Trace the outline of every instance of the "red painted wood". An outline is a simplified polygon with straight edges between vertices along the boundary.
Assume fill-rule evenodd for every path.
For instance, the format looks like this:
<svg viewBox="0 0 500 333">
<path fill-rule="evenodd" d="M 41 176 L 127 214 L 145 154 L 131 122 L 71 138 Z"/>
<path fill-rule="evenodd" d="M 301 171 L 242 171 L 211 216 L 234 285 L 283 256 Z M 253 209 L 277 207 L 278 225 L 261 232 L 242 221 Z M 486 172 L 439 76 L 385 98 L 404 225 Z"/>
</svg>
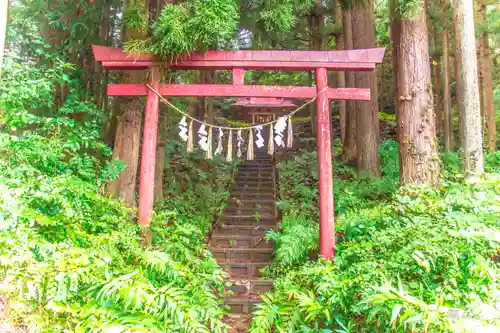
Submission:
<svg viewBox="0 0 500 333">
<path fill-rule="evenodd" d="M 204 53 L 195 52 L 172 60 L 165 60 L 171 68 L 182 69 L 197 69 L 201 68 L 214 69 L 230 69 L 234 68 L 251 69 L 311 70 L 321 67 L 331 70 L 366 71 L 374 70 L 375 65 L 382 62 L 385 50 L 384 48 L 375 48 L 373 49 L 334 51 L 262 51 L 258 50 L 246 51 L 208 51 Z M 122 49 L 100 46 L 93 46 L 94 55 L 97 62 L 102 62 L 103 67 L 110 69 L 142 69 L 161 65 L 162 60 L 150 54 L 132 55 L 125 53 Z"/>
<path fill-rule="evenodd" d="M 249 107 L 281 108 L 288 108 L 297 106 L 290 100 L 281 98 L 275 98 L 253 97 L 242 97 L 237 100 L 234 105 L 236 106 Z"/>
<path fill-rule="evenodd" d="M 187 84 L 160 84 L 158 91 L 162 96 L 172 96 L 185 97 L 189 96 L 196 97 L 202 96 L 209 97 L 263 97 L 294 98 L 302 99 L 309 98 L 313 98 L 317 93 L 315 87 L 299 86 L 276 86 L 254 85 L 239 85 Z M 370 100 L 370 90 L 361 88 L 329 88 L 326 92 L 328 99 L 363 100 Z M 108 96 L 147 96 L 149 90 L 145 84 L 108 84 Z"/>
<path fill-rule="evenodd" d="M 243 61 L 239 62 L 217 61 L 197 61 L 187 60 L 177 64 L 171 64 L 169 68 L 176 69 L 211 69 L 215 70 L 219 69 L 226 70 L 236 67 L 242 67 L 246 69 L 263 70 L 287 70 L 291 71 L 310 70 L 314 70 L 316 66 L 320 65 L 329 70 L 338 71 L 371 71 L 375 69 L 376 64 L 368 62 L 336 62 L 338 63 L 324 62 L 315 63 L 309 62 L 291 62 L 269 61 Z M 142 70 L 147 68 L 160 66 L 160 62 L 148 61 L 139 61 L 135 62 L 121 61 L 103 61 L 102 66 L 109 70 Z"/>
<path fill-rule="evenodd" d="M 329 103 L 327 93 L 321 91 L 328 86 L 328 76 L 326 68 L 318 68 L 316 71 L 316 88 L 319 94 L 316 100 L 317 124 L 317 141 L 318 163 L 319 185 L 320 226 L 320 254 L 326 259 L 330 260 L 334 258 L 335 240 L 335 232 L 333 190 L 332 156 L 331 151 L 331 124 Z"/>
<path fill-rule="evenodd" d="M 146 106 L 142 144 L 140 177 L 139 194 L 139 225 L 145 229 L 148 228 L 151 222 L 153 209 L 154 196 L 155 167 L 157 134 L 158 128 L 159 104 L 159 96 L 151 91 L 148 94 Z M 157 89 L 160 81 L 160 68 L 153 68 L 151 71 L 151 78 L 150 85 Z"/>
</svg>

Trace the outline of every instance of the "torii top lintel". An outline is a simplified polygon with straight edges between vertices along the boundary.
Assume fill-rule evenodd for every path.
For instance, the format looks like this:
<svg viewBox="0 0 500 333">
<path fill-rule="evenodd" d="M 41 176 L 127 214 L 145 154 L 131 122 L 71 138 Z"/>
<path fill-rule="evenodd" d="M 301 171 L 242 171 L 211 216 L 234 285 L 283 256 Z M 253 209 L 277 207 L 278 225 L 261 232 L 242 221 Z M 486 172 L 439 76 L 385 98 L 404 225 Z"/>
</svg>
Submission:
<svg viewBox="0 0 500 333">
<path fill-rule="evenodd" d="M 234 51 L 220 51 L 194 52 L 188 55 L 169 60 L 163 60 L 151 54 L 131 55 L 118 48 L 93 45 L 93 51 L 96 61 L 101 62 L 103 67 L 107 69 L 134 70 L 140 70 L 160 66 L 162 62 L 166 62 L 170 68 L 181 69 L 226 69 L 239 68 L 246 69 L 289 70 L 313 70 L 317 68 L 324 68 L 328 70 L 347 71 L 372 71 L 378 63 L 382 62 L 384 56 L 385 48 L 333 51 L 302 51 L 272 50 L 268 51 L 258 50 Z"/>
</svg>

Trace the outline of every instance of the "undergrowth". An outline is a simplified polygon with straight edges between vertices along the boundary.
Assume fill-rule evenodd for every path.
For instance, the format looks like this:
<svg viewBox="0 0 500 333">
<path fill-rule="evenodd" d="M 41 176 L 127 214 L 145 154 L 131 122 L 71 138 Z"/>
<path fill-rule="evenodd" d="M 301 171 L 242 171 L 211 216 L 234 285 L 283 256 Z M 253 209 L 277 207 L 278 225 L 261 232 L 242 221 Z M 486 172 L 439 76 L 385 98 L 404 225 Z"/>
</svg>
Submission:
<svg viewBox="0 0 500 333">
<path fill-rule="evenodd" d="M 141 243 L 141 234 L 135 220 L 135 211 L 128 209 L 120 202 L 105 195 L 106 184 L 116 178 L 125 166 L 118 160 L 110 161 L 111 150 L 99 140 L 103 116 L 102 111 L 90 102 L 80 102 L 74 90 L 61 109 L 54 106 L 52 93 L 61 73 L 19 68 L 14 68 L 2 78 L 11 81 L 0 90 L 3 98 L 0 108 L 4 110 L 0 135 L 0 302 L 7 307 L 0 318 L 31 333 L 51 332 L 226 332 L 226 327 L 222 320 L 225 313 L 218 295 L 223 292 L 225 274 L 204 247 L 206 234 L 226 194 L 225 190 L 231 180 L 233 166 L 220 161 L 204 161 L 200 153 L 187 154 L 176 150 L 178 157 L 166 167 L 165 201 L 158 204 L 151 228 L 153 244 L 146 249 Z"/>
<path fill-rule="evenodd" d="M 497 281 L 500 271 L 495 260 L 500 246 L 500 182 L 497 175 L 490 175 L 483 183 L 472 186 L 464 182 L 458 170 L 459 158 L 455 153 L 443 156 L 443 174 L 441 186 L 437 188 L 407 186 L 398 189 L 397 142 L 387 141 L 382 144 L 380 153 L 383 175 L 380 179 L 358 178 L 350 168 L 336 162 L 334 186 L 335 199 L 337 252 L 334 262 L 316 261 L 318 249 L 318 226 L 316 157 L 314 153 L 303 152 L 280 164 L 281 209 L 284 216 L 280 232 L 272 231 L 266 237 L 276 243 L 275 261 L 264 270 L 268 277 L 276 279 L 275 288 L 265 295 L 252 324 L 251 332 L 335 332 L 339 333 L 384 332 L 406 333 L 411 332 L 498 332 L 500 325 L 500 301 Z M 487 172 L 498 172 L 498 153 L 486 156 Z"/>
</svg>

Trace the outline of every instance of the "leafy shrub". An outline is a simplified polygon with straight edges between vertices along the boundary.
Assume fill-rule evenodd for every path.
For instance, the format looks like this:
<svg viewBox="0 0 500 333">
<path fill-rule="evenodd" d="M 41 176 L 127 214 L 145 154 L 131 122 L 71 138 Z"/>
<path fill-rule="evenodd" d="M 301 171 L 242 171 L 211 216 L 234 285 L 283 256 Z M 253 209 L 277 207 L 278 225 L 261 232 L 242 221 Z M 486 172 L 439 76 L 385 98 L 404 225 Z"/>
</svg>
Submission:
<svg viewBox="0 0 500 333">
<path fill-rule="evenodd" d="M 90 102 L 82 102 L 70 96 L 61 108 L 54 107 L 52 91 L 59 76 L 50 76 L 50 72 L 22 68 L 5 73 L 14 80 L 1 89 L 4 128 L 0 135 L 0 294 L 8 299 L 7 312 L 11 323 L 24 326 L 32 332 L 225 332 L 227 327 L 222 321 L 224 314 L 219 296 L 223 291 L 225 274 L 204 247 L 205 236 L 211 224 L 213 207 L 219 208 L 224 197 L 225 188 L 232 178 L 232 166 L 219 162 L 209 162 L 194 169 L 196 178 L 184 180 L 197 184 L 186 191 L 177 181 L 186 174 L 169 165 L 166 185 L 167 201 L 158 205 L 151 227 L 153 245 L 147 249 L 142 246 L 140 231 L 133 218 L 135 214 L 118 201 L 103 195 L 106 183 L 116 178 L 125 166 L 119 160 L 109 162 L 110 150 L 99 140 L 102 111 Z M 177 165 L 196 164 L 200 156 L 182 154 Z M 28 89 L 29 83 L 22 81 L 29 76 L 36 89 Z M 177 195 L 186 201 L 171 200 Z"/>
<path fill-rule="evenodd" d="M 251 332 L 256 333 L 276 331 L 291 332 L 420 332 L 483 332 L 500 327 L 500 301 L 497 282 L 500 271 L 495 261 L 500 247 L 500 181 L 492 180 L 473 186 L 464 183 L 458 172 L 459 155 L 447 154 L 443 159 L 443 186 L 436 188 L 406 186 L 398 190 L 399 167 L 397 163 L 397 145 L 393 140 L 382 143 L 380 153 L 383 177 L 379 179 L 360 179 L 345 166 L 335 166 L 335 193 L 337 252 L 334 262 L 312 261 L 305 249 L 317 249 L 317 203 L 312 192 L 318 186 L 314 153 L 303 153 L 280 165 L 281 206 L 284 215 L 283 232 L 272 232 L 267 236 L 277 244 L 276 259 L 265 272 L 276 279 L 275 289 L 265 295 L 252 324 Z M 496 165 L 494 154 L 486 157 L 486 170 L 495 170 Z"/>
<path fill-rule="evenodd" d="M 396 194 L 393 201 L 340 216 L 337 220 L 337 230 L 343 237 L 337 248 L 337 255 L 333 263 L 323 262 L 307 264 L 278 280 L 277 289 L 266 296 L 254 322 L 252 332 L 270 332 L 273 326 L 285 331 L 310 332 L 322 327 L 324 332 L 438 332 L 462 332 L 472 320 L 476 323 L 476 332 L 481 332 L 480 328 L 487 324 L 500 324 L 499 301 L 496 281 L 500 271 L 492 259 L 497 255 L 500 244 L 500 230 L 498 226 L 500 183 L 494 183 L 472 188 L 459 184 L 452 184 L 439 189 L 404 187 Z M 453 320 L 448 317 L 456 308 L 462 310 L 468 319 L 464 322 Z M 493 311 L 492 318 L 484 318 L 477 312 L 486 307 Z"/>
</svg>

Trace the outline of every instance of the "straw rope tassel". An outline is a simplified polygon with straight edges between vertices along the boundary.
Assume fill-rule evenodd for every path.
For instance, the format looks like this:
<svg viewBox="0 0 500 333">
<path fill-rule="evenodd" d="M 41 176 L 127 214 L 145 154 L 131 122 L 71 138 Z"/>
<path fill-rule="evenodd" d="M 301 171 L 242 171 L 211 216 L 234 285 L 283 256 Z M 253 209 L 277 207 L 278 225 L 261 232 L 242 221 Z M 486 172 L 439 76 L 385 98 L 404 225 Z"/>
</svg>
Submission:
<svg viewBox="0 0 500 333">
<path fill-rule="evenodd" d="M 254 144 L 253 135 L 253 131 L 251 128 L 249 131 L 249 140 L 247 150 L 247 160 L 254 160 Z"/>
<path fill-rule="evenodd" d="M 292 121 L 292 117 L 290 116 L 288 117 L 287 140 L 287 147 L 290 148 L 293 146 L 293 134 Z"/>
<path fill-rule="evenodd" d="M 274 153 L 274 136 L 273 125 L 272 125 L 268 127 L 270 127 L 270 131 L 268 145 L 268 153 L 269 155 L 273 155 Z"/>
<path fill-rule="evenodd" d="M 191 121 L 189 125 L 188 135 L 187 146 L 187 152 L 193 152 L 194 148 L 193 127 L 193 121 Z"/>
<path fill-rule="evenodd" d="M 210 125 L 208 135 L 208 146 L 206 154 L 206 158 L 208 159 L 212 159 L 213 158 L 212 149 L 213 143 L 212 145 L 213 137 L 212 132 L 212 128 Z"/>
<path fill-rule="evenodd" d="M 229 130 L 228 144 L 227 151 L 227 155 L 226 160 L 229 162 L 233 161 L 232 160 L 232 153 L 233 147 L 232 149 L 233 143 L 233 135 L 232 130 Z"/>
</svg>

